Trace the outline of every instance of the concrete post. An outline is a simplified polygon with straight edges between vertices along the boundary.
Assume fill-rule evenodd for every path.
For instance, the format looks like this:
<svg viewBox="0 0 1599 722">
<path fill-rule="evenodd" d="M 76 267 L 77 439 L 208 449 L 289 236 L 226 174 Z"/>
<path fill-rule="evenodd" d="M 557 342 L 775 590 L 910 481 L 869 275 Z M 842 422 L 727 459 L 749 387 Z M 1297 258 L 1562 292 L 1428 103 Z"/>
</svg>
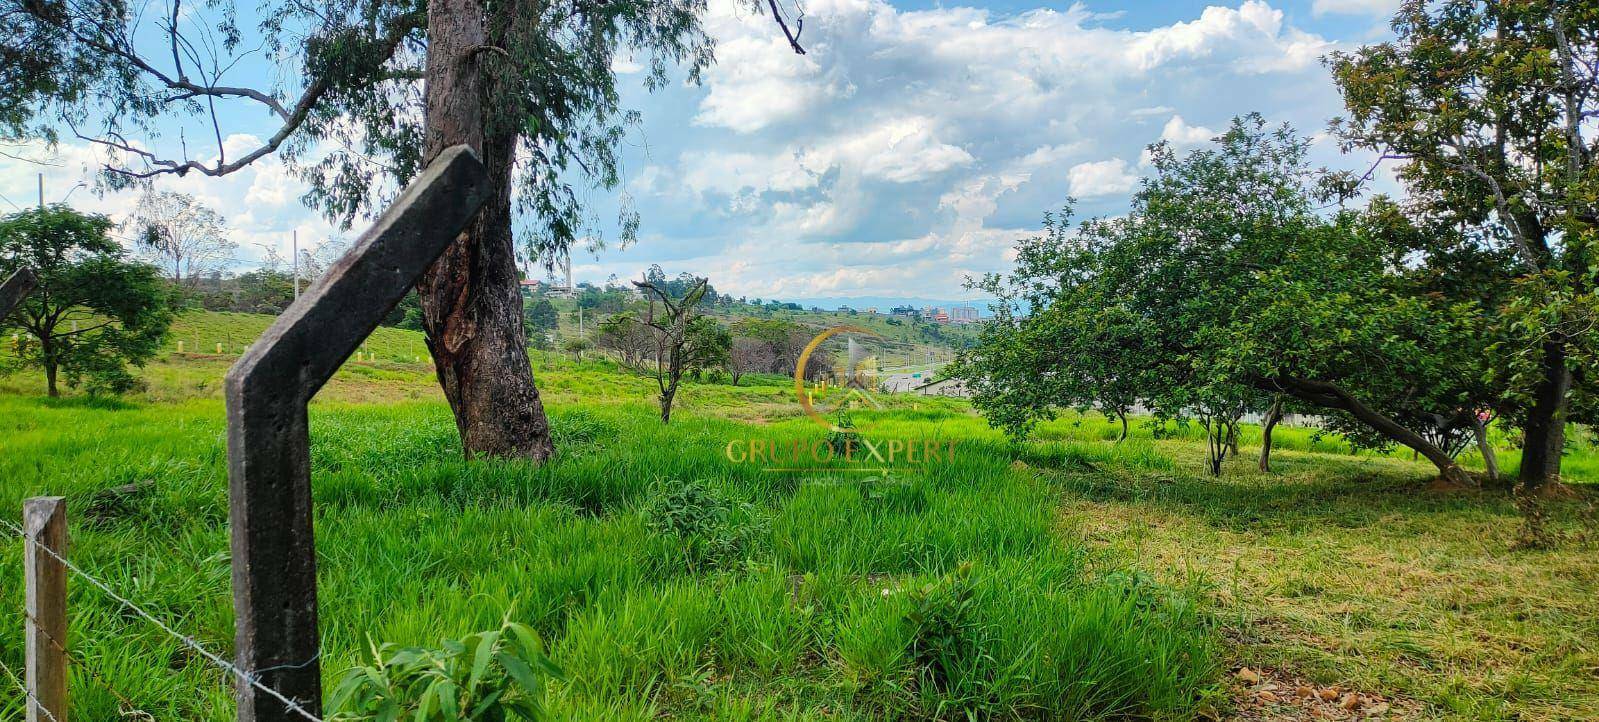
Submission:
<svg viewBox="0 0 1599 722">
<path fill-rule="evenodd" d="M 306 404 L 470 221 L 487 196 L 485 170 L 475 154 L 463 144 L 443 151 L 339 261 L 301 295 L 229 370 L 225 382 L 228 428 L 232 574 L 236 621 L 237 665 L 246 675 L 292 699 L 308 712 L 319 715 L 321 706 L 315 555 Z M 241 722 L 297 720 L 303 717 L 258 687 L 240 681 L 238 718 Z"/>
</svg>

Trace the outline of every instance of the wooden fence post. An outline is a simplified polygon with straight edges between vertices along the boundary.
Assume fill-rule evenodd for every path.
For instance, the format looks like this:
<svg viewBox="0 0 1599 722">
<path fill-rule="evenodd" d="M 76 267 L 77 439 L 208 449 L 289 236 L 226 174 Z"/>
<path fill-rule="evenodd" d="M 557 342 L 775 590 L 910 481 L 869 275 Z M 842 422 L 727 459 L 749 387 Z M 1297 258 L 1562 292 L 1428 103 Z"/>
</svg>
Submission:
<svg viewBox="0 0 1599 722">
<path fill-rule="evenodd" d="M 31 269 L 25 266 L 12 273 L 0 287 L 0 320 L 4 319 L 33 289 L 37 284 L 37 277 Z"/>
<path fill-rule="evenodd" d="M 466 146 L 454 146 L 440 154 L 342 258 L 296 300 L 233 365 L 225 377 L 233 590 L 235 607 L 237 666 L 245 678 L 238 683 L 238 720 L 284 722 L 321 714 L 321 687 L 307 403 L 466 226 L 487 196 L 486 172 L 474 153 Z M 293 700 L 303 713 L 290 707 L 267 689 Z"/>
<path fill-rule="evenodd" d="M 36 497 L 25 500 L 23 508 L 25 538 L 24 557 L 25 592 L 25 677 L 29 698 L 26 705 L 27 722 L 67 722 L 66 660 L 65 647 L 67 639 L 66 590 L 66 568 L 57 557 L 65 558 L 67 551 L 66 506 L 64 497 Z"/>
</svg>

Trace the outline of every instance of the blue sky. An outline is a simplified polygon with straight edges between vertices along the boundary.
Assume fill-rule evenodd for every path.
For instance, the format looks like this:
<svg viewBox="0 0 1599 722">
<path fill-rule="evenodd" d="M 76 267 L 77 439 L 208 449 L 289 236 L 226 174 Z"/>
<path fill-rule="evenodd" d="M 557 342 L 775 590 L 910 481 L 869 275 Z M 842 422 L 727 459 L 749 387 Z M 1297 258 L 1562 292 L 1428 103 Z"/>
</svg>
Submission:
<svg viewBox="0 0 1599 722">
<path fill-rule="evenodd" d="M 718 62 L 700 87 L 677 84 L 652 94 L 644 92 L 630 63 L 619 61 L 629 105 L 642 111 L 643 123 L 627 140 L 622 188 L 589 194 L 594 216 L 613 219 L 624 196 L 642 216 L 639 242 L 625 249 L 615 245 L 615 228 L 600 227 L 606 248 L 574 253 L 575 274 L 583 280 L 635 277 L 650 264 L 708 275 L 719 289 L 741 295 L 790 299 L 849 296 L 960 298 L 962 277 L 1008 268 L 1013 241 L 1037 231 L 1041 215 L 1076 195 L 1080 215 L 1120 214 L 1144 167 L 1141 149 L 1162 138 L 1186 147 L 1201 143 L 1232 116 L 1252 111 L 1318 134 L 1340 106 L 1320 56 L 1387 37 L 1386 20 L 1397 0 L 1306 0 L 1212 4 L 1194 1 L 1048 4 L 1011 0 L 978 5 L 872 0 L 807 0 L 806 57 L 792 55 L 772 24 L 736 0 L 713 0 L 707 26 L 718 42 Z M 297 201 L 304 188 L 280 163 L 268 161 L 223 179 L 163 178 L 162 187 L 197 194 L 228 217 L 246 267 L 271 247 L 286 250 L 291 230 L 298 229 L 304 246 L 339 234 Z M 0 156 L 0 193 L 14 205 L 36 199 L 36 171 L 46 173 L 46 200 L 57 200 L 94 167 L 96 150 L 65 142 L 42 168 Z M 269 118 L 252 110 L 229 110 L 226 145 L 241 149 L 274 129 Z M 72 203 L 120 217 L 132 206 L 132 196 L 77 190 Z M 1368 159 L 1340 156 L 1329 140 L 1316 146 L 1320 164 L 1364 169 Z M 270 63 L 241 63 L 234 83 L 269 83 Z"/>
</svg>

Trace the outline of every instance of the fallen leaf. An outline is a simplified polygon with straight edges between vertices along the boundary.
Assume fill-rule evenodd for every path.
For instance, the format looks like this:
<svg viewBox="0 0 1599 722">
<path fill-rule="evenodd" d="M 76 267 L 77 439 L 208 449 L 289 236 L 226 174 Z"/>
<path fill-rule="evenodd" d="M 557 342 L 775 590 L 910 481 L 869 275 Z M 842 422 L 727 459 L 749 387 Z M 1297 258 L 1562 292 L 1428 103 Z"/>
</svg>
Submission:
<svg viewBox="0 0 1599 722">
<path fill-rule="evenodd" d="M 1385 714 L 1390 709 L 1390 705 L 1385 702 L 1374 705 L 1368 708 L 1367 713 L 1373 716 L 1377 716 Z"/>
<path fill-rule="evenodd" d="M 1297 697 L 1312 697 L 1315 692 L 1311 687 L 1304 685 L 1299 685 L 1295 691 Z"/>
<path fill-rule="evenodd" d="M 1274 702 L 1278 701 L 1277 695 L 1270 691 L 1262 690 L 1256 694 L 1262 700 L 1268 702 Z"/>
<path fill-rule="evenodd" d="M 1331 701 L 1337 698 L 1339 693 L 1338 689 L 1334 687 L 1335 688 L 1324 688 L 1318 692 L 1318 696 L 1325 701 Z"/>
<path fill-rule="evenodd" d="M 1353 710 L 1359 706 L 1361 702 L 1359 695 L 1355 693 L 1347 693 L 1342 699 L 1339 704 L 1340 708 L 1347 710 Z"/>
<path fill-rule="evenodd" d="M 1253 670 L 1247 667 L 1239 668 L 1236 674 L 1237 679 L 1251 685 L 1261 682 L 1261 676 Z"/>
</svg>

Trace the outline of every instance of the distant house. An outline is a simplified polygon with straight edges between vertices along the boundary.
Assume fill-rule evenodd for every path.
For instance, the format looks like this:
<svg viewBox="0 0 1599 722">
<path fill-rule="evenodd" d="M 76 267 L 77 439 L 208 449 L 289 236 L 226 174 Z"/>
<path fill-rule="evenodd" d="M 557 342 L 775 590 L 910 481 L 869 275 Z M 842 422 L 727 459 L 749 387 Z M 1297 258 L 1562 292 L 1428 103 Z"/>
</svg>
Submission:
<svg viewBox="0 0 1599 722">
<path fill-rule="evenodd" d="M 918 309 L 907 305 L 908 306 L 898 306 L 891 309 L 890 315 L 902 317 L 915 317 L 919 315 Z"/>
<path fill-rule="evenodd" d="M 541 281 L 532 279 L 524 279 L 519 282 L 519 289 L 523 298 L 529 298 L 538 294 L 543 285 Z"/>
<path fill-rule="evenodd" d="M 931 320 L 937 323 L 946 324 L 951 322 L 951 318 L 949 314 L 941 310 L 939 310 L 931 315 Z"/>
</svg>

